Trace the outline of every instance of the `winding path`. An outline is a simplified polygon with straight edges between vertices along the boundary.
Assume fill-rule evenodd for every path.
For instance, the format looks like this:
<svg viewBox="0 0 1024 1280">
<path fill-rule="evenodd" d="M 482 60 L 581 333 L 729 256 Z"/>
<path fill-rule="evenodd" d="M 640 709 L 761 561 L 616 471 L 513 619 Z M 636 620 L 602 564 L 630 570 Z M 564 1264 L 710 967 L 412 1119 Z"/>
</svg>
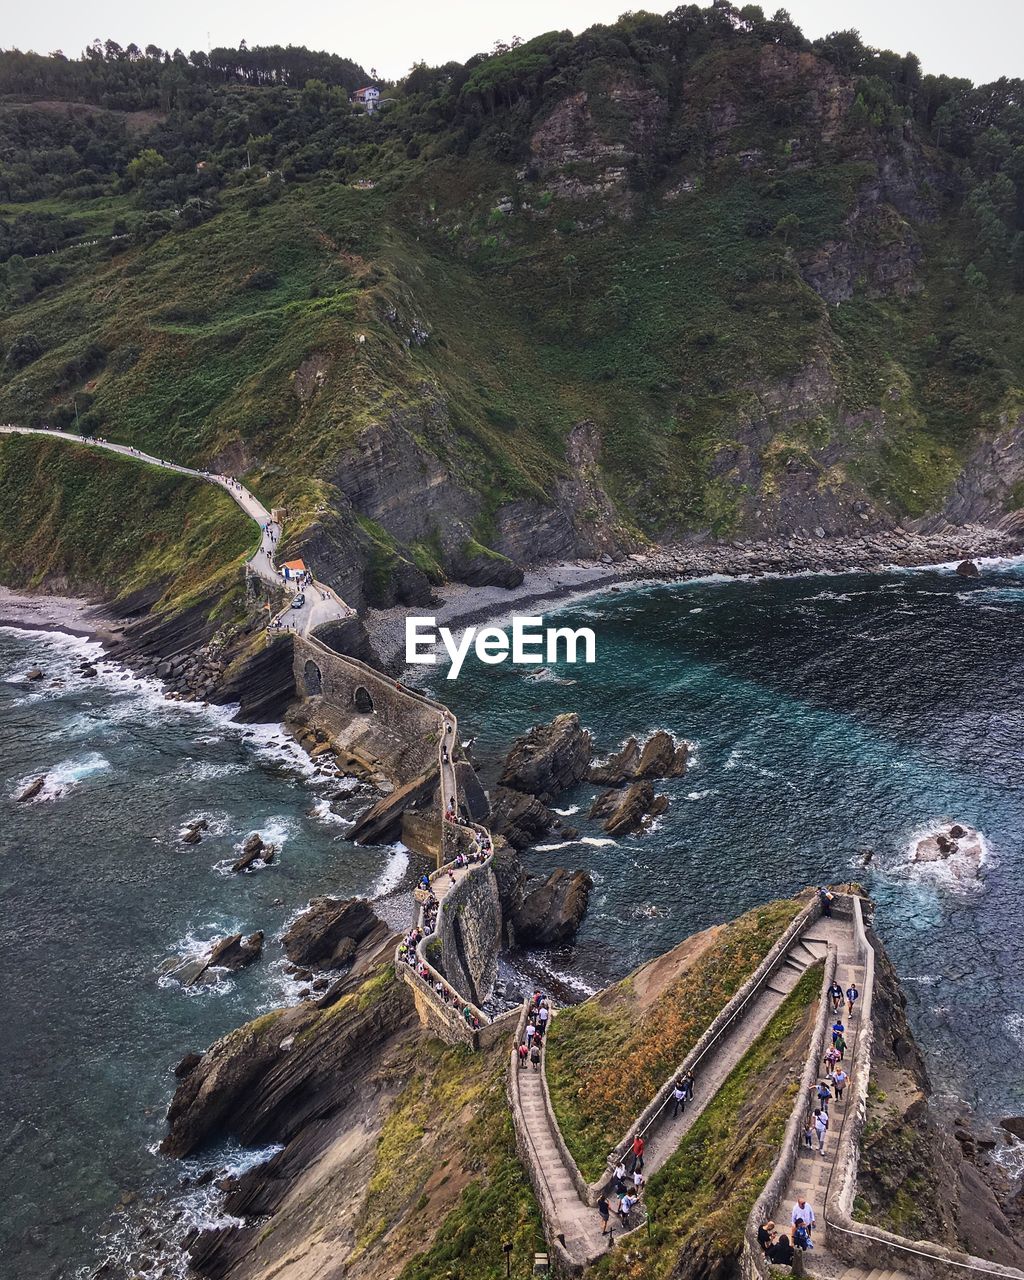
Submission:
<svg viewBox="0 0 1024 1280">
<path fill-rule="evenodd" d="M 695 1060 L 686 1062 L 697 1078 L 695 1096 L 680 1116 L 673 1118 L 670 1105 L 663 1105 L 640 1131 L 645 1139 L 645 1176 L 649 1179 L 672 1157 L 681 1142 L 751 1046 L 755 1043 L 808 967 L 823 958 L 830 947 L 846 946 L 849 922 L 833 918 L 815 920 L 793 937 L 780 958 L 746 996 L 735 997 L 735 1017 L 730 1017 Z M 514 1092 L 518 1095 L 542 1200 L 548 1209 L 548 1233 L 564 1246 L 570 1265 L 577 1268 L 593 1263 L 609 1246 L 608 1236 L 602 1236 L 600 1220 L 590 1201 L 596 1201 L 597 1184 L 592 1184 L 586 1199 L 581 1196 L 579 1171 L 573 1169 L 546 1097 L 542 1073 L 546 1043 L 542 1051 L 542 1071 L 521 1070 L 513 1053 L 510 1066 Z M 683 1065 L 668 1078 L 674 1081 Z"/>
<path fill-rule="evenodd" d="M 41 436 L 50 439 L 59 439 L 87 448 L 106 450 L 130 459 L 215 485 L 224 490 L 249 518 L 259 526 L 261 533 L 259 546 L 247 562 L 247 569 L 269 584 L 294 591 L 294 586 L 285 581 L 275 562 L 275 550 L 282 527 L 273 521 L 271 512 L 236 478 L 184 466 L 146 453 L 131 446 L 54 429 L 25 427 L 11 424 L 0 424 L 0 434 Z M 355 612 L 329 587 L 314 580 L 312 587 L 306 592 L 303 606 L 298 609 L 287 607 L 277 617 L 282 625 L 306 634 L 328 622 L 353 617 Z"/>
</svg>

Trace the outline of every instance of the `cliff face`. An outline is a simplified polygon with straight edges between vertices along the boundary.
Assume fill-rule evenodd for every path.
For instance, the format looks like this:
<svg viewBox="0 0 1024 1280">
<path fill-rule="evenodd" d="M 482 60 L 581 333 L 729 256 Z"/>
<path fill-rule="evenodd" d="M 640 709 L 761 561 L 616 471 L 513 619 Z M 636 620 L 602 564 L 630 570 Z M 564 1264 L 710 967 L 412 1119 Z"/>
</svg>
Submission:
<svg viewBox="0 0 1024 1280">
<path fill-rule="evenodd" d="M 1023 144 L 1010 83 L 982 92 L 923 78 L 914 60 L 823 41 L 813 48 L 791 24 L 722 6 L 635 17 L 573 37 L 558 31 L 459 69 L 413 75 L 372 123 L 341 101 L 315 104 L 247 89 L 260 104 L 285 191 L 235 198 L 233 153 L 202 180 L 225 189 L 192 226 L 168 218 L 60 257 L 59 278 L 30 266 L 0 300 L 0 417 L 66 423 L 88 399 L 87 425 L 172 458 L 245 470 L 262 498 L 290 509 L 288 553 L 306 554 L 352 605 L 425 604 L 440 580 L 513 586 L 526 566 L 552 558 L 623 555 L 649 542 L 880 529 L 902 521 L 996 519 L 1021 504 L 1016 445 L 1024 367 L 1020 166 L 1009 160 Z M 214 150 L 232 103 L 211 89 L 200 117 L 178 108 L 157 138 L 182 176 Z M 76 547 L 61 529 L 42 552 L 54 577 L 94 584 L 104 578 L 99 540 Z M 27 529 L 43 498 L 34 475 L 27 493 L 15 468 L 6 495 Z M 74 476 L 50 468 L 51 497 L 76 498 Z M 134 217 L 130 182 L 119 174 L 118 215 Z M 2 572 L 26 576 L 14 536 Z M 300 165 L 292 154 L 298 129 L 310 139 Z"/>
<path fill-rule="evenodd" d="M 889 959 L 879 950 L 873 1006 L 875 1049 L 859 1175 L 856 1215 L 907 1237 L 930 1240 L 974 1255 L 1018 1267 L 1024 1265 L 1024 1249 L 1015 1233 L 1015 1195 L 1002 1171 L 986 1157 L 986 1143 L 972 1134 L 970 1119 L 952 1120 L 932 1103 L 932 1086 L 906 1017 L 906 1001 Z"/>
</svg>

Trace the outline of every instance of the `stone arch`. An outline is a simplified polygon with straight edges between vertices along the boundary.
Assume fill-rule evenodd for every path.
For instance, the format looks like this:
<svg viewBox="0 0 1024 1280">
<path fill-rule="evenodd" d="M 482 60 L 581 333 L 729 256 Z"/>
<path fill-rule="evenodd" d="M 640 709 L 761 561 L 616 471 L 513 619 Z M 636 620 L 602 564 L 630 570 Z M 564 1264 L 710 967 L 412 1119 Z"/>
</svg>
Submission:
<svg viewBox="0 0 1024 1280">
<path fill-rule="evenodd" d="M 369 692 L 365 687 L 360 685 L 354 691 L 353 699 L 356 710 L 362 713 L 371 713 L 374 709 L 373 701 Z"/>
<path fill-rule="evenodd" d="M 322 691 L 322 674 L 317 664 L 311 660 L 307 660 L 304 666 L 303 674 L 307 697 L 319 696 Z"/>
</svg>

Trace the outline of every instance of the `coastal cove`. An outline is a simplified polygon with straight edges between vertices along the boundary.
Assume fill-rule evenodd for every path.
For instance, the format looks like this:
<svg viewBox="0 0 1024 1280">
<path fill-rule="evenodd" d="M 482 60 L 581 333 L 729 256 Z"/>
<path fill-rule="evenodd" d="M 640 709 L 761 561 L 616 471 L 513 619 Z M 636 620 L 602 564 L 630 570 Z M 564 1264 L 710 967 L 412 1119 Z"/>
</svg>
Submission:
<svg viewBox="0 0 1024 1280">
<path fill-rule="evenodd" d="M 658 782 L 671 804 L 648 834 L 611 839 L 585 815 L 598 788 L 585 784 L 557 799 L 556 811 L 581 834 L 567 842 L 555 831 L 523 858 L 529 872 L 542 876 L 556 866 L 586 867 L 596 884 L 575 948 L 563 954 L 529 956 L 529 962 L 587 994 L 700 928 L 806 884 L 858 878 L 878 904 L 876 924 L 905 984 L 912 1020 L 933 1071 L 936 1094 L 960 1097 L 990 1117 L 1015 1112 L 1024 1102 L 1016 1066 L 1024 1036 L 1024 1009 L 1016 977 L 1024 960 L 1008 920 L 1015 918 L 1024 823 L 1024 781 L 1016 764 L 1024 747 L 1024 717 L 1017 693 L 1024 670 L 1024 564 L 1007 560 L 983 563 L 981 578 L 964 580 L 949 565 L 912 571 L 648 585 L 595 594 L 544 615 L 554 624 L 595 629 L 600 660 L 592 667 L 466 669 L 457 682 L 433 681 L 459 717 L 486 784 L 511 738 L 563 711 L 577 711 L 602 754 L 661 728 L 696 745 L 687 775 Z M 915 837 L 942 819 L 964 821 L 984 832 L 987 851 L 978 882 L 960 882 L 941 870 L 911 870 L 907 861 Z"/>
<path fill-rule="evenodd" d="M 560 624 L 595 628 L 601 657 L 593 668 L 467 670 L 458 682 L 435 682 L 486 772 L 517 733 L 564 710 L 577 711 L 603 754 L 628 736 L 666 727 L 698 748 L 688 775 L 660 783 L 672 806 L 648 835 L 611 840 L 584 817 L 593 787 L 557 801 L 582 838 L 564 845 L 556 833 L 523 859 L 532 873 L 563 865 L 589 869 L 597 885 L 575 950 L 528 957 L 528 964 L 589 992 L 697 930 L 808 883 L 859 877 L 879 904 L 877 925 L 906 985 L 915 1029 L 933 1064 L 937 1093 L 958 1093 L 991 1115 L 1021 1109 L 1015 1069 L 1024 1014 L 1012 980 L 1022 961 L 1002 924 L 1013 907 L 1024 800 L 1016 766 L 1024 734 L 1014 695 L 1024 664 L 1016 620 L 1024 600 L 1022 567 L 1007 561 L 966 582 L 945 568 L 915 572 L 621 587 L 550 612 Z M 296 993 L 278 966 L 277 934 L 311 896 L 383 893 L 399 885 L 407 862 L 399 850 L 353 847 L 306 762 L 277 726 L 232 726 L 228 712 L 165 703 L 154 685 L 127 678 L 110 662 L 91 683 L 75 674 L 87 641 L 0 630 L 5 724 L 13 726 L 3 782 L 4 805 L 17 820 L 4 833 L 4 902 L 16 971 L 4 977 L 12 1058 L 4 1067 L 23 1106 L 8 1153 L 23 1175 L 12 1224 L 21 1241 L 45 1202 L 61 1228 L 47 1238 L 56 1255 L 26 1247 L 17 1255 L 27 1277 L 86 1265 L 120 1195 L 156 1186 L 173 1197 L 152 1218 L 183 1210 L 206 1223 L 214 1210 L 211 1189 L 180 1191 L 181 1166 L 154 1156 L 178 1057 Z M 989 851 L 980 888 L 914 881 L 903 872 L 911 832 L 942 816 L 965 820 L 985 832 Z M 159 976 L 160 961 L 232 929 L 266 929 L 267 951 L 258 966 L 190 997 Z M 280 862 L 249 877 L 231 877 L 223 866 L 236 843 L 257 828 L 285 839 Z M 69 789 L 60 797 L 15 809 L 10 799 L 24 777 L 54 766 Z M 181 826 L 201 813 L 213 817 L 211 838 L 187 852 L 175 841 Z M 20 677 L 44 657 L 48 676 L 65 680 L 64 688 L 34 691 Z M 122 1218 L 126 1239 L 137 1243 L 139 1216 L 129 1203 Z M 63 819 L 60 847 L 32 827 Z M 230 1154 L 216 1151 L 183 1172 L 223 1166 Z M 68 1102 L 62 1117 L 47 1106 L 58 1080 Z M 23 1077 L 29 1056 L 53 1073 Z M 873 865 L 861 870 L 860 850 L 871 848 Z"/>
</svg>

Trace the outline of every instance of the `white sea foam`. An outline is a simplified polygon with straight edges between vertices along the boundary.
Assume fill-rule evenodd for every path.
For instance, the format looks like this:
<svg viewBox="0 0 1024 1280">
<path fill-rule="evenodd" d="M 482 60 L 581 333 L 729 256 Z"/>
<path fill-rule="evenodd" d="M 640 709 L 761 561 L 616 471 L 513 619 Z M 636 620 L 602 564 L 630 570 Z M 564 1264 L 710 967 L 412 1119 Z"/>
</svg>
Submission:
<svg viewBox="0 0 1024 1280">
<path fill-rule="evenodd" d="M 553 811 L 560 816 L 566 817 L 571 816 L 580 811 L 580 805 L 574 805 L 564 809 L 555 808 Z"/>
<path fill-rule="evenodd" d="M 689 801 L 699 801 L 711 796 L 719 794 L 718 790 L 713 788 L 709 788 L 701 791 L 693 791 L 686 793 L 684 798 Z"/>
<path fill-rule="evenodd" d="M 387 863 L 378 876 L 367 895 L 371 899 L 382 898 L 393 892 L 401 882 L 409 867 L 409 850 L 399 841 L 391 849 Z"/>
<path fill-rule="evenodd" d="M 339 826 L 350 828 L 354 825 L 354 820 L 348 819 L 334 811 L 331 807 L 331 801 L 327 799 L 319 799 L 309 811 L 309 815 L 316 820 L 332 826 Z"/>
<path fill-rule="evenodd" d="M 595 847 L 599 847 L 616 846 L 618 842 L 611 838 L 582 837 L 578 843 L 586 844 Z"/>
<path fill-rule="evenodd" d="M 46 802 L 62 798 L 92 776 L 111 769 L 110 762 L 98 752 L 93 751 L 81 756 L 69 758 L 49 768 L 41 767 L 19 779 L 10 791 L 12 798 L 21 795 L 30 784 L 44 774 L 46 779 L 42 788 L 30 803 Z"/>
<path fill-rule="evenodd" d="M 540 844 L 533 846 L 536 851 L 556 851 L 568 847 L 573 843 L 581 843 L 574 841 L 563 841 L 554 843 Z"/>
</svg>

